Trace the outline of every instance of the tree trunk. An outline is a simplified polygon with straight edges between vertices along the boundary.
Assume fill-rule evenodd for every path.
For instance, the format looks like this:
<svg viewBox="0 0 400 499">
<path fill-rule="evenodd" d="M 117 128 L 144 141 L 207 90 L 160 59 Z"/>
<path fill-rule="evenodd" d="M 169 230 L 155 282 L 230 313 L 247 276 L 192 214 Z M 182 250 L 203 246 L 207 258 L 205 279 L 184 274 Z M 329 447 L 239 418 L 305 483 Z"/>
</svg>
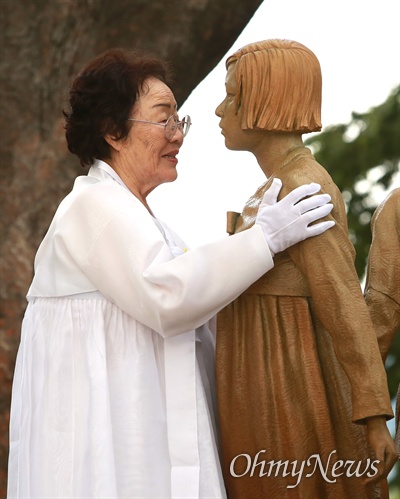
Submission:
<svg viewBox="0 0 400 499">
<path fill-rule="evenodd" d="M 8 448 L 8 428 L 11 385 L 15 358 L 20 336 L 20 327 L 26 304 L 25 296 L 32 277 L 34 254 L 46 231 L 57 205 L 71 188 L 75 176 L 82 172 L 78 160 L 67 151 L 64 135 L 61 109 L 65 107 L 69 86 L 76 72 L 93 57 L 111 47 L 138 48 L 168 60 L 173 66 L 175 77 L 174 91 L 178 104 L 182 104 L 193 89 L 215 66 L 233 43 L 263 0 L 236 1 L 232 0 L 83 0 L 0 0 L 1 44 L 0 48 L 1 100 L 1 215 L 0 222 L 1 234 L 0 249 L 1 253 L 0 378 L 1 393 L 0 406 L 0 495 L 5 495 Z"/>
</svg>

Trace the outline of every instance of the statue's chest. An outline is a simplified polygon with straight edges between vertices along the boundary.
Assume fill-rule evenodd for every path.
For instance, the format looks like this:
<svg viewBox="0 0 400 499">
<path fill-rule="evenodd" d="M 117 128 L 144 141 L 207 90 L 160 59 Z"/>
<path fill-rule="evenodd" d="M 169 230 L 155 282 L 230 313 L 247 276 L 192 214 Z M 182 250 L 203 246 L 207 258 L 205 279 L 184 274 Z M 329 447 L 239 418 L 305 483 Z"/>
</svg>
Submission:
<svg viewBox="0 0 400 499">
<path fill-rule="evenodd" d="M 240 214 L 236 212 L 228 212 L 227 219 L 227 232 L 230 234 L 238 233 L 248 229 L 254 225 L 261 202 L 266 191 L 271 186 L 272 179 L 270 179 L 260 187 L 254 195 L 249 198 Z"/>
</svg>

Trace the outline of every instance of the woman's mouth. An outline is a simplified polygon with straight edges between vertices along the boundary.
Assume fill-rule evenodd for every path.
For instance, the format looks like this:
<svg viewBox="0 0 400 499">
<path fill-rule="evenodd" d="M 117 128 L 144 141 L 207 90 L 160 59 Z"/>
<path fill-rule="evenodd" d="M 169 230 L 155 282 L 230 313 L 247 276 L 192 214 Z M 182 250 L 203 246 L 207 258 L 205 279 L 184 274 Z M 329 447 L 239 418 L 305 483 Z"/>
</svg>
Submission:
<svg viewBox="0 0 400 499">
<path fill-rule="evenodd" d="M 162 156 L 164 158 L 176 164 L 178 161 L 177 157 L 176 157 L 179 152 L 178 150 L 171 151 L 170 152 Z"/>
</svg>

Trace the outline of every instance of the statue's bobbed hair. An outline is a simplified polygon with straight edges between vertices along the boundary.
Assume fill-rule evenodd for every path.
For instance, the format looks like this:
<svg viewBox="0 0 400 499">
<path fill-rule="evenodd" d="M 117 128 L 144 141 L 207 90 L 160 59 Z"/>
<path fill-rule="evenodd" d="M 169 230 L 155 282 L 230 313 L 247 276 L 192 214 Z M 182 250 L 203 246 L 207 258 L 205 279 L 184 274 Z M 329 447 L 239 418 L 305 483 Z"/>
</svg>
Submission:
<svg viewBox="0 0 400 499">
<path fill-rule="evenodd" d="M 237 111 L 241 108 L 242 119 L 241 124 L 242 129 L 262 129 L 271 131 L 308 133 L 321 130 L 321 109 L 322 79 L 319 61 L 311 50 L 297 42 L 288 40 L 272 39 L 250 44 L 238 50 L 226 60 L 226 67 L 236 62 L 235 75 L 237 90 L 235 99 Z"/>
</svg>

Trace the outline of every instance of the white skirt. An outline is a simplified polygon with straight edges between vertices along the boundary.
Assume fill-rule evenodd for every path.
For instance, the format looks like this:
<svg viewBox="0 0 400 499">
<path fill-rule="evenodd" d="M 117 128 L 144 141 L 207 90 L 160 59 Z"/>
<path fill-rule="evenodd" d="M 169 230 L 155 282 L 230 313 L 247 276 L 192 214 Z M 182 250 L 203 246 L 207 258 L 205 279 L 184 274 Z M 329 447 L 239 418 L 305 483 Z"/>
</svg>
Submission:
<svg viewBox="0 0 400 499">
<path fill-rule="evenodd" d="M 166 340 L 119 309 L 97 292 L 73 297 L 31 299 L 25 314 L 13 385 L 11 413 L 8 498 L 159 498 L 184 497 L 174 485 L 174 463 L 182 457 L 171 454 L 171 448 L 179 449 L 168 432 L 172 417 L 174 427 L 185 426 L 185 414 L 169 413 L 168 397 L 184 397 L 179 388 L 171 391 L 165 367 Z M 192 361 L 195 380 L 195 409 L 197 450 L 199 469 L 196 490 L 190 497 L 215 498 L 226 497 L 219 463 L 214 413 L 215 409 L 213 367 L 214 355 L 212 334 L 206 326 L 196 331 L 196 358 Z M 179 376 L 180 360 L 179 355 L 175 358 L 175 370 Z M 185 382 L 186 374 L 182 366 L 181 379 Z M 182 455 L 183 469 L 186 457 Z M 187 436 L 181 435 L 182 442 Z"/>
</svg>

